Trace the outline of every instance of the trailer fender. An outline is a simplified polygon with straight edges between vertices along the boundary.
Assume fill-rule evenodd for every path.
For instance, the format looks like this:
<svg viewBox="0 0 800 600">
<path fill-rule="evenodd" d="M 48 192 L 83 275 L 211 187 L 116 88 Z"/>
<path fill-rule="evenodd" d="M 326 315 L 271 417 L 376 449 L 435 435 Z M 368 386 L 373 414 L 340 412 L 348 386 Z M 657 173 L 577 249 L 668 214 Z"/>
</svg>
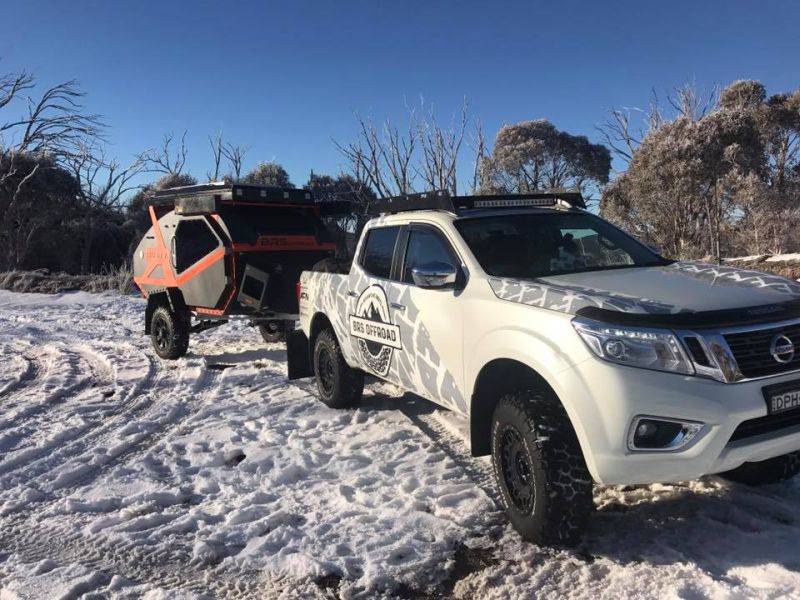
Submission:
<svg viewBox="0 0 800 600">
<path fill-rule="evenodd" d="M 147 305 L 145 313 L 145 335 L 151 334 L 150 327 L 151 317 L 156 308 L 160 306 L 168 306 L 171 312 L 176 313 L 187 310 L 181 291 L 177 288 L 168 288 L 159 292 L 149 294 L 147 300 Z"/>
</svg>

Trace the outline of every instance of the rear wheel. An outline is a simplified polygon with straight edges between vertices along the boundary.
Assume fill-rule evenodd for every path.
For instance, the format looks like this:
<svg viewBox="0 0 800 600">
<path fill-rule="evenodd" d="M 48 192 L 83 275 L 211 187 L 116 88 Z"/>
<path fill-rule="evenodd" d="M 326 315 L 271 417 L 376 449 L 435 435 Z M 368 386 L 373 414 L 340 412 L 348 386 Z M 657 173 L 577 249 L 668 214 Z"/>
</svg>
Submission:
<svg viewBox="0 0 800 600">
<path fill-rule="evenodd" d="M 160 306 L 153 311 L 150 324 L 151 340 L 155 351 L 158 356 L 165 359 L 176 359 L 186 354 L 189 345 L 190 325 L 190 316 L 188 312 L 172 312 L 165 306 Z"/>
<path fill-rule="evenodd" d="M 769 459 L 765 461 L 745 463 L 738 468 L 719 474 L 726 479 L 752 486 L 765 485 L 779 483 L 791 478 L 800 473 L 800 452 L 793 452 L 788 454 Z"/>
<path fill-rule="evenodd" d="M 493 469 L 502 504 L 512 524 L 525 540 L 542 545 L 571 545 L 578 542 L 593 509 L 592 489 L 593 484 L 572 425 L 561 404 L 551 391 L 535 388 L 511 393 L 502 397 L 494 411 L 491 440 Z"/>
<path fill-rule="evenodd" d="M 344 359 L 340 347 L 332 330 L 326 329 L 319 334 L 315 340 L 313 356 L 313 364 L 320 400 L 331 408 L 347 408 L 355 406 L 360 402 L 363 393 L 364 377 L 362 372 L 349 366 Z"/>
</svg>

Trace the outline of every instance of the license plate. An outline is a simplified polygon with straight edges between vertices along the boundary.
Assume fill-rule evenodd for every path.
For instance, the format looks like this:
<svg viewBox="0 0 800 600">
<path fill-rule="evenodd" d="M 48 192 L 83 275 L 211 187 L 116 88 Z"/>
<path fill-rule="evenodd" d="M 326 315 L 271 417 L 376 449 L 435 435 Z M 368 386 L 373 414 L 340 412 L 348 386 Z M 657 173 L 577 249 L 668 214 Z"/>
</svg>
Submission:
<svg viewBox="0 0 800 600">
<path fill-rule="evenodd" d="M 771 386 L 763 388 L 764 397 L 767 403 L 768 411 L 771 414 L 775 414 L 800 409 L 800 382 L 795 381 L 787 384 L 780 384 L 776 386 Z"/>
</svg>

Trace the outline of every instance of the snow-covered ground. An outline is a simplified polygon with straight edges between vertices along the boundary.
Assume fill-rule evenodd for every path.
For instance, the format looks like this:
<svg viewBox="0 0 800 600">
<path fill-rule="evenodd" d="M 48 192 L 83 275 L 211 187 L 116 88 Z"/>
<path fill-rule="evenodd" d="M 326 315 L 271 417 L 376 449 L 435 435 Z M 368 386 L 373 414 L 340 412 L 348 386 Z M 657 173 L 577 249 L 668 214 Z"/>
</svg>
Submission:
<svg viewBox="0 0 800 600">
<path fill-rule="evenodd" d="M 53 296 L 0 292 L 0 598 L 193 598 L 197 597 L 320 598 L 626 598 L 800 598 L 800 484 L 794 482 L 755 490 L 711 478 L 679 485 L 597 489 L 596 510 L 584 545 L 572 551 L 548 550 L 520 542 L 496 506 L 487 459 L 469 458 L 464 421 L 417 398 L 400 398 L 386 385 L 371 384 L 360 409 L 334 412 L 314 400 L 312 382 L 288 383 L 285 378 L 285 354 L 280 345 L 266 346 L 255 331 L 236 323 L 193 338 L 188 358 L 164 363 L 154 356 L 142 331 L 143 304 L 139 299 L 76 293 Z"/>
</svg>

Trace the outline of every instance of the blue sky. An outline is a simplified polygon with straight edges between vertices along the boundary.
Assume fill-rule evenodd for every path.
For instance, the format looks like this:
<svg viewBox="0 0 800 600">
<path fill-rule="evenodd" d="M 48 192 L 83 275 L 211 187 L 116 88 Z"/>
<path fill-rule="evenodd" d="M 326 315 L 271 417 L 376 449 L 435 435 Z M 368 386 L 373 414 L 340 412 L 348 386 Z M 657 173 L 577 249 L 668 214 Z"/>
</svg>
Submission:
<svg viewBox="0 0 800 600">
<path fill-rule="evenodd" d="M 76 77 L 87 93 L 87 108 L 102 114 L 110 127 L 111 152 L 124 161 L 140 150 L 157 144 L 164 132 L 188 130 L 189 170 L 202 178 L 210 160 L 207 136 L 221 128 L 229 141 L 249 147 L 246 167 L 260 160 L 276 160 L 285 166 L 296 184 L 304 184 L 309 171 L 335 173 L 346 165 L 330 139 L 347 142 L 356 136 L 355 114 L 403 119 L 405 102 L 416 103 L 421 96 L 447 121 L 467 96 L 473 114 L 479 117 L 490 140 L 502 124 L 537 118 L 549 118 L 557 127 L 597 139 L 594 128 L 610 106 L 646 106 L 652 87 L 662 94 L 690 79 L 707 88 L 741 78 L 761 79 L 771 93 L 800 86 L 800 4 L 786 0 L 766 2 L 504 2 L 179 2 L 140 0 L 130 2 L 3 0 L 0 5 L 0 72 L 28 69 L 45 85 Z"/>
</svg>

